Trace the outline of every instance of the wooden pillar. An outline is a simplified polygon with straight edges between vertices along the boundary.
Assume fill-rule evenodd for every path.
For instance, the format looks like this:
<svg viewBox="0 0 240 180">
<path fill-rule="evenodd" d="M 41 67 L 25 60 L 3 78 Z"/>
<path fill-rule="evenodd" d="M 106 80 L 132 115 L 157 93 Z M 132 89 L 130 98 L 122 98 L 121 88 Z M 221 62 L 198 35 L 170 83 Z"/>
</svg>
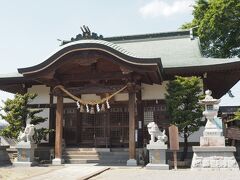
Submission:
<svg viewBox="0 0 240 180">
<path fill-rule="evenodd" d="M 53 104 L 54 104 L 53 100 L 54 98 L 52 93 L 53 89 L 54 88 L 50 87 L 49 102 L 49 127 L 50 129 L 54 129 L 55 125 L 54 112 L 55 109 Z M 51 133 L 49 135 L 49 143 L 50 145 L 54 145 L 54 135 L 55 134 Z"/>
<path fill-rule="evenodd" d="M 60 165 L 62 162 L 62 137 L 63 121 L 63 97 L 61 96 L 57 96 L 57 100 L 56 117 L 56 121 L 55 138 L 55 158 L 52 163 L 55 165 Z"/>
<path fill-rule="evenodd" d="M 144 111 L 142 101 L 142 95 L 141 90 L 136 93 L 137 103 L 137 121 L 136 121 L 138 129 L 138 148 L 142 148 L 144 143 L 143 141 L 144 141 L 143 133 L 144 125 Z"/>
<path fill-rule="evenodd" d="M 127 161 L 127 165 L 130 166 L 135 166 L 137 165 L 136 160 L 136 155 L 135 138 L 135 125 L 136 121 L 135 116 L 135 98 L 136 94 L 134 85 L 135 84 L 129 83 L 128 87 L 129 101 L 128 107 L 129 113 L 129 160 Z"/>
</svg>

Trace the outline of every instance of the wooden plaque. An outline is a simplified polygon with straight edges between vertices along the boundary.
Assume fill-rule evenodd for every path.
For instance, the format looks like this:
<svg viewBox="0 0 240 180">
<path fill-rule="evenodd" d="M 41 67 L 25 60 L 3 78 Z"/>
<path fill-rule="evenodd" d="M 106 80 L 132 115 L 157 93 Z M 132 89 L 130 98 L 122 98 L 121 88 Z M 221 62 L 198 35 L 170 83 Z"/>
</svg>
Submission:
<svg viewBox="0 0 240 180">
<path fill-rule="evenodd" d="M 171 125 L 169 128 L 169 136 L 170 146 L 170 150 L 175 150 L 173 151 L 179 150 L 179 140 L 178 129 L 175 125 Z"/>
</svg>

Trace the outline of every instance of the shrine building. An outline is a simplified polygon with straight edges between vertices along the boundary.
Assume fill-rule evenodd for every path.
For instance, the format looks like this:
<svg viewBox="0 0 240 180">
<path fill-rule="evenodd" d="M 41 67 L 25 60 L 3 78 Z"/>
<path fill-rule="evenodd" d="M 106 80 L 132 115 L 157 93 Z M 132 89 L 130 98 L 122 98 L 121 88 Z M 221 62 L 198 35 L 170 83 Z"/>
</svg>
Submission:
<svg viewBox="0 0 240 180">
<path fill-rule="evenodd" d="M 149 136 L 147 130 L 147 123 L 155 121 L 161 129 L 167 129 L 169 125 L 169 120 L 166 109 L 165 98 L 167 82 L 177 76 L 201 76 L 204 88 L 212 90 L 214 98 L 221 98 L 239 79 L 240 59 L 222 59 L 206 58 L 202 56 L 199 44 L 199 39 L 190 36 L 190 31 L 182 31 L 112 37 L 103 37 L 91 32 L 85 27 L 82 33 L 68 41 L 63 41 L 59 48 L 45 59 L 40 59 L 40 63 L 31 67 L 19 68 L 15 74 L 0 75 L 0 90 L 12 93 L 38 93 L 37 97 L 31 104 L 31 108 L 43 108 L 41 115 L 49 120 L 37 126 L 55 129 L 55 134 L 49 137 L 49 141 L 41 143 L 54 148 L 54 164 L 62 163 L 63 144 L 68 148 L 95 148 L 112 150 L 122 148 L 128 149 L 128 160 L 137 160 L 139 156 L 139 149 L 143 148 L 148 142 Z M 190 136 L 190 141 L 199 141 L 199 136 Z"/>
</svg>

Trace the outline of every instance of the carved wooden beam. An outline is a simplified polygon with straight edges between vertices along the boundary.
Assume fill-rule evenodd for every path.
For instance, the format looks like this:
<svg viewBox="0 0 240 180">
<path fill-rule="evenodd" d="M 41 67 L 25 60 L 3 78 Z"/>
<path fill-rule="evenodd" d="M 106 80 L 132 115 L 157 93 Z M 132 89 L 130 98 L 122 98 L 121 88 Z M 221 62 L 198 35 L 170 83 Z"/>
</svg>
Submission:
<svg viewBox="0 0 240 180">
<path fill-rule="evenodd" d="M 94 72 L 96 73 L 82 74 L 79 73 L 73 74 L 59 75 L 58 79 L 63 82 L 74 82 L 87 81 L 98 80 L 96 81 L 103 80 L 110 80 L 119 79 L 121 80 L 127 77 L 121 73 L 123 72 Z"/>
</svg>

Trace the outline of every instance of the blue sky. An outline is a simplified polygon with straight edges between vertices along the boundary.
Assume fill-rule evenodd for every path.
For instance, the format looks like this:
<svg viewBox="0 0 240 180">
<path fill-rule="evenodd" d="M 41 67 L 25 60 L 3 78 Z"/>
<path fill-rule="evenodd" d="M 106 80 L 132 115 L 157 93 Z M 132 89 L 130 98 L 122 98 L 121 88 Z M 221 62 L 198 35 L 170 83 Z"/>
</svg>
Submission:
<svg viewBox="0 0 240 180">
<path fill-rule="evenodd" d="M 85 24 L 89 26 L 91 30 L 106 37 L 112 36 L 138 34 L 171 31 L 177 30 L 183 23 L 191 21 L 192 17 L 191 13 L 194 0 L 123 0 L 119 1 L 107 0 L 89 0 L 85 1 L 73 0 L 43 0 L 39 1 L 27 0 L 11 0 L 1 2 L 0 11 L 0 60 L 1 64 L 0 69 L 0 74 L 15 72 L 17 68 L 31 66 L 39 63 L 60 45 L 57 39 L 67 40 L 81 32 L 79 27 Z M 0 92 L 0 99 L 4 99 L 12 96 L 6 93 Z M 234 95 L 236 95 L 234 90 Z"/>
</svg>

